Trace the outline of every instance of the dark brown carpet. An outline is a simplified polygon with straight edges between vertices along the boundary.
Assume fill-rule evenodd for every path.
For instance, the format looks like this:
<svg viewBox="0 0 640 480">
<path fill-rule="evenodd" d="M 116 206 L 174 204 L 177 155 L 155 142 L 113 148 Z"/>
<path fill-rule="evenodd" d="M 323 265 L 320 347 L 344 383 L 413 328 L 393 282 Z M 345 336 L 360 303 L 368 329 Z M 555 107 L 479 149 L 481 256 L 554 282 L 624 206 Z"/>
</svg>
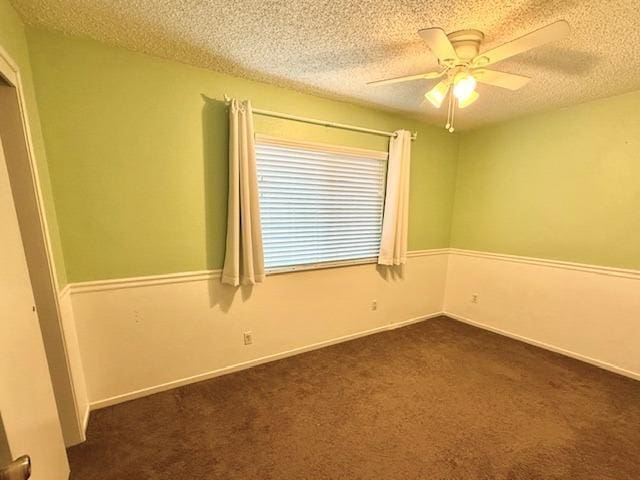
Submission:
<svg viewBox="0 0 640 480">
<path fill-rule="evenodd" d="M 87 443 L 69 449 L 73 480 L 291 479 L 300 480 L 339 479 L 512 480 L 517 479 L 640 480 L 640 383 L 582 363 L 445 318 L 437 319 L 337 345 L 91 413 Z"/>
</svg>

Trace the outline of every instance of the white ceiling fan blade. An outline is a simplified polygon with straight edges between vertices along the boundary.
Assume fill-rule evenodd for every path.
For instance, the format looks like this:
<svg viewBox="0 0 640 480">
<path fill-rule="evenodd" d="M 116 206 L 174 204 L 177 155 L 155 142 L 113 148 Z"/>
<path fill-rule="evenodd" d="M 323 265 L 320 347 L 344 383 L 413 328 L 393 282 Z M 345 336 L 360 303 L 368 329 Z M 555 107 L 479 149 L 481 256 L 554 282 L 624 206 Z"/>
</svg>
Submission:
<svg viewBox="0 0 640 480">
<path fill-rule="evenodd" d="M 422 74 L 398 77 L 380 80 L 375 81 L 367 82 L 367 85 L 384 85 L 396 83 L 416 80 L 423 79 L 433 79 L 438 78 L 444 75 L 445 71 L 441 71 L 437 72 L 427 72 Z"/>
<path fill-rule="evenodd" d="M 529 33 L 523 36 L 505 43 L 499 46 L 480 54 L 474 60 L 474 64 L 481 66 L 492 64 L 541 46 L 561 39 L 567 36 L 570 32 L 570 27 L 567 21 L 561 20 Z"/>
<path fill-rule="evenodd" d="M 478 82 L 511 90 L 517 90 L 523 87 L 530 81 L 530 77 L 504 72 L 485 69 L 480 70 L 474 70 L 473 75 Z"/>
<path fill-rule="evenodd" d="M 431 50 L 443 65 L 454 64 L 458 57 L 455 50 L 444 30 L 440 28 L 429 28 L 418 31 L 418 33 L 425 41 Z"/>
</svg>

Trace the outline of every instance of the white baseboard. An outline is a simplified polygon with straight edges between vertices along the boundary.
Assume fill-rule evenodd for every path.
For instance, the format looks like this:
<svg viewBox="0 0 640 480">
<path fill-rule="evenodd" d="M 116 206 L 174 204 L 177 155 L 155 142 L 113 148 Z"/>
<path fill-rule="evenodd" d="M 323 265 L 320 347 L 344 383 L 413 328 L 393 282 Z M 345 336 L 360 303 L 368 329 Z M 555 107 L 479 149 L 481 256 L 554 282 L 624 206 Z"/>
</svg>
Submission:
<svg viewBox="0 0 640 480">
<path fill-rule="evenodd" d="M 352 340 L 384 331 L 392 330 L 440 316 L 442 311 L 425 315 L 344 336 L 270 355 L 228 366 L 223 368 L 139 390 L 93 402 L 89 405 L 91 410 L 95 410 L 158 393 L 179 387 L 247 369 L 262 364 L 281 359 Z M 88 414 L 86 420 L 88 421 Z"/>
<path fill-rule="evenodd" d="M 542 342 L 507 331 L 481 323 L 465 317 L 447 312 L 443 312 L 442 315 L 469 325 L 476 327 L 538 347 L 578 360 L 585 362 L 611 372 L 640 381 L 640 373 L 633 372 L 609 363 L 605 362 L 583 355 L 552 345 Z"/>
</svg>

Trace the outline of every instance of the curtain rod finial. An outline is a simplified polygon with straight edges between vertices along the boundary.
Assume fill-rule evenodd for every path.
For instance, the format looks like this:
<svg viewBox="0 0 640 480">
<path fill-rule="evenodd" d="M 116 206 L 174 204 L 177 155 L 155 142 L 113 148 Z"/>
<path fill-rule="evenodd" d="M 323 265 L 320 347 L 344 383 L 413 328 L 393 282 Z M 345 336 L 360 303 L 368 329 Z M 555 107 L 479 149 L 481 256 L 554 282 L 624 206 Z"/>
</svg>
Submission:
<svg viewBox="0 0 640 480">
<path fill-rule="evenodd" d="M 225 93 L 223 96 L 225 103 L 230 103 L 231 101 L 231 97 L 230 97 Z"/>
</svg>

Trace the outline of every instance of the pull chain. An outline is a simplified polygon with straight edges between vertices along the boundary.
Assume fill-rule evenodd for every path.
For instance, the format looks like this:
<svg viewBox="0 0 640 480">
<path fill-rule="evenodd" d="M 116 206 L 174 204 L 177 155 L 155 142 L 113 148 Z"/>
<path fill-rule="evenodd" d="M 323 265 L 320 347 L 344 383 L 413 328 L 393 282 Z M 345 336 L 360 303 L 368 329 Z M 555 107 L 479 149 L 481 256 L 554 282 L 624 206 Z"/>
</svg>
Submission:
<svg viewBox="0 0 640 480">
<path fill-rule="evenodd" d="M 445 129 L 452 133 L 455 131 L 454 125 L 455 109 L 455 101 L 453 95 L 452 89 L 450 89 L 449 92 L 447 118 L 447 122 L 445 126 Z"/>
<path fill-rule="evenodd" d="M 445 126 L 445 130 L 446 128 L 448 131 L 451 126 L 451 117 L 452 101 L 450 92 L 448 92 L 448 96 L 447 115 L 447 122 Z"/>
<path fill-rule="evenodd" d="M 451 120 L 450 125 L 449 132 L 452 133 L 455 131 L 454 125 L 455 115 L 455 111 L 456 103 L 454 99 L 453 98 L 453 93 L 450 94 L 451 98 L 452 107 Z"/>
</svg>

